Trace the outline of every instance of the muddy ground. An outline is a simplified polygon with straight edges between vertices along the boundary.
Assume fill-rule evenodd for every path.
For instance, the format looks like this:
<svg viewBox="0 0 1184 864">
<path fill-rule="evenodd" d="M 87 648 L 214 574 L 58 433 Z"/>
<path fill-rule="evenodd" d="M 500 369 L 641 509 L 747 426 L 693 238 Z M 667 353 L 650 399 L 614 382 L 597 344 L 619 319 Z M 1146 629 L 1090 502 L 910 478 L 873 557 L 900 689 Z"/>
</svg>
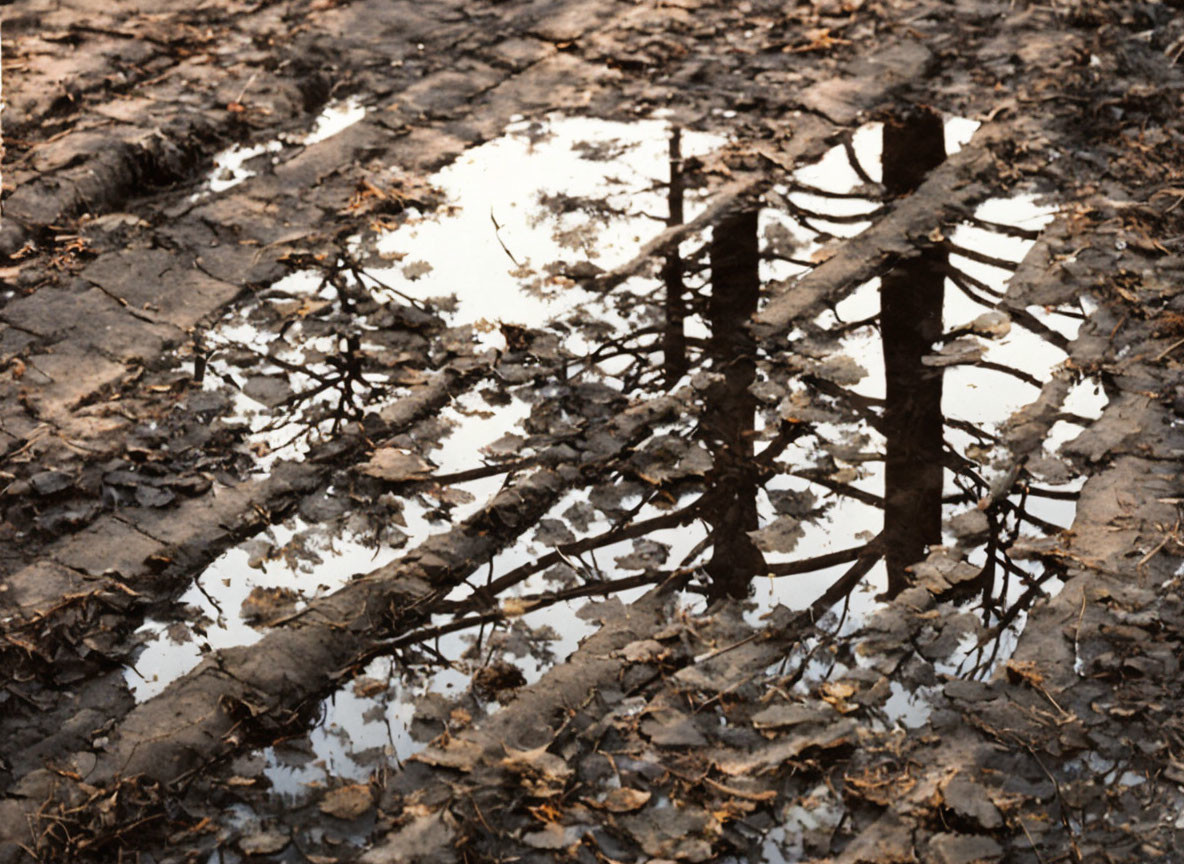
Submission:
<svg viewBox="0 0 1184 864">
<path fill-rule="evenodd" d="M 0 279 L 0 787 L 0 861 L 291 862 L 583 861 L 1176 862 L 1184 831 L 1184 725 L 1180 692 L 1184 315 L 1184 122 L 1184 22 L 1174 2 L 556 0 L 228 2 L 25 0 L 3 6 L 4 141 Z"/>
</svg>

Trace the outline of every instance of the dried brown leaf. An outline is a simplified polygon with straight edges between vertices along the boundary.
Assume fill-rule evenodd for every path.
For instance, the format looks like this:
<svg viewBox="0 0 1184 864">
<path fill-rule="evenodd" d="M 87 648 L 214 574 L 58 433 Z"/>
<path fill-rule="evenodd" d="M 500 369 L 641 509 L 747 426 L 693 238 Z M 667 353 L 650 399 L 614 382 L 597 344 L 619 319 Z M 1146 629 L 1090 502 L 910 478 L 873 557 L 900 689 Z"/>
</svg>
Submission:
<svg viewBox="0 0 1184 864">
<path fill-rule="evenodd" d="M 416 454 L 400 448 L 384 447 L 376 450 L 368 462 L 363 463 L 360 470 L 366 475 L 390 482 L 404 482 L 424 479 L 430 475 L 432 466 Z"/>
<path fill-rule="evenodd" d="M 321 812 L 336 818 L 349 821 L 359 817 L 369 810 L 373 803 L 371 788 L 368 784 L 352 784 L 332 789 L 326 794 L 318 806 Z"/>
</svg>

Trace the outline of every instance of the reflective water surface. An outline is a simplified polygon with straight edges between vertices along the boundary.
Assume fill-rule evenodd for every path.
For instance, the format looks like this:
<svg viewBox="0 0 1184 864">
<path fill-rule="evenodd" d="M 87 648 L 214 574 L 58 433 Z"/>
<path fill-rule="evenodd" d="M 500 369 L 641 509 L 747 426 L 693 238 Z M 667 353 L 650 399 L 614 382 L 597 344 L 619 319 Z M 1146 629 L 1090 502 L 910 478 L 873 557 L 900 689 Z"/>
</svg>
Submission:
<svg viewBox="0 0 1184 864">
<path fill-rule="evenodd" d="M 404 760 L 453 724 L 486 716 L 596 631 L 597 603 L 629 603 L 667 577 L 684 578 L 683 615 L 704 615 L 718 600 L 737 599 L 754 629 L 778 606 L 800 611 L 843 586 L 827 612 L 784 662 L 802 669 L 792 688 L 802 694 L 872 662 L 854 650 L 873 616 L 918 579 L 918 565 L 942 546 L 974 570 L 937 599 L 968 611 L 956 647 L 934 663 L 938 675 L 986 678 L 1008 657 L 1033 602 L 1060 589 L 1059 572 L 1045 557 L 1021 554 L 1026 543 L 1070 528 L 1082 479 L 1059 449 L 1102 413 L 1106 392 L 1064 361 L 1091 305 L 1046 308 L 1008 303 L 1008 279 L 1057 209 L 1031 188 L 983 201 L 966 219 L 779 338 L 759 342 L 746 325 L 771 295 L 827 258 L 829 245 L 866 229 L 971 137 L 977 124 L 920 110 L 861 130 L 819 160 L 736 202 L 707 228 L 677 231 L 701 213 L 719 185 L 725 138 L 650 119 L 628 124 L 561 115 L 520 121 L 428 180 L 443 203 L 371 238 L 352 238 L 336 261 L 308 262 L 228 315 L 184 357 L 223 407 L 221 421 L 240 430 L 246 474 L 266 472 L 280 460 L 303 460 L 344 432 L 396 414 L 401 403 L 446 368 L 465 370 L 444 408 L 396 430 L 361 467 L 339 471 L 325 494 L 333 518 L 292 518 L 219 558 L 181 598 L 178 620 L 152 620 L 141 630 L 146 646 L 126 678 L 139 700 L 153 696 L 211 649 L 252 642 L 287 614 L 475 513 L 510 478 L 544 458 L 563 458 L 591 421 L 633 400 L 681 389 L 688 398 L 681 418 L 657 428 L 603 473 L 576 477 L 547 515 L 435 609 L 418 634 L 404 635 L 320 707 L 309 735 L 263 748 L 252 757 L 279 807 L 302 806 L 325 783 L 362 780 Z M 1040 453 L 1016 458 L 1005 441 L 1009 419 L 1056 380 L 1067 385 Z M 798 860 L 804 834 L 825 830 L 830 809 L 789 810 L 765 842 L 765 860 Z M 927 685 L 895 680 L 878 716 L 884 725 L 925 723 Z M 643 267 L 629 266 L 643 245 L 669 235 Z"/>
</svg>

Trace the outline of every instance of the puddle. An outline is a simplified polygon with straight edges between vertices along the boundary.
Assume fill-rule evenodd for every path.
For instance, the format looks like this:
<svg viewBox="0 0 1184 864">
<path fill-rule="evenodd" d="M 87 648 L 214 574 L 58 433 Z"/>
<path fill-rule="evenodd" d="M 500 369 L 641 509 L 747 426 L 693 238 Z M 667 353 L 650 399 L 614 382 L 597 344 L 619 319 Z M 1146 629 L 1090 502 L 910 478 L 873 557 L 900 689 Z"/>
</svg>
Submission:
<svg viewBox="0 0 1184 864">
<path fill-rule="evenodd" d="M 885 337 L 881 281 L 863 286 L 813 323 L 814 355 L 833 365 L 837 350 L 867 371 L 849 393 L 881 401 L 889 390 L 915 416 L 909 382 L 928 372 L 940 397 L 929 409 L 936 434 L 933 452 L 907 454 L 897 492 L 887 488 L 884 451 L 892 449 L 893 435 L 916 434 L 914 427 L 893 434 L 891 410 L 870 403 L 854 413 L 842 400 L 843 368 L 836 369 L 838 382 L 821 400 L 814 383 L 791 382 L 776 411 L 760 410 L 750 393 L 776 377 L 771 357 L 738 372 L 733 357 L 745 346 L 725 343 L 759 302 L 754 290 L 749 309 L 739 301 L 713 307 L 709 296 L 700 302 L 701 329 L 707 343 L 685 370 L 721 368 L 723 381 L 704 381 L 697 410 L 701 426 L 716 428 L 695 435 L 687 428 L 658 429 L 633 460 L 647 465 L 613 490 L 573 491 L 541 521 L 539 530 L 496 557 L 487 575 L 505 609 L 514 610 L 514 626 L 522 632 L 549 630 L 558 634 L 549 659 L 563 659 L 593 628 L 578 617 L 585 600 L 557 602 L 532 613 L 531 604 L 545 597 L 548 604 L 566 589 L 650 573 L 655 577 L 679 567 L 697 571 L 701 590 L 711 592 L 713 566 L 722 573 L 720 538 L 731 538 L 725 552 L 729 570 L 747 559 L 752 565 L 736 579 L 745 589 L 755 581 L 748 618 L 755 627 L 774 606 L 805 609 L 850 567 L 850 561 L 800 570 L 791 577 L 759 578 L 768 568 L 787 567 L 864 545 L 886 527 L 880 500 L 916 496 L 916 463 L 920 458 L 935 466 L 929 493 L 938 526 L 984 496 L 999 472 L 991 469 L 989 444 L 1015 410 L 1031 402 L 1040 389 L 1005 370 L 1032 370 L 1031 357 L 1042 361 L 1031 376 L 1040 384 L 1067 358 L 1064 351 L 1029 330 L 997 316 L 981 318 L 994 307 L 967 302 L 952 278 L 941 278 L 933 302 L 938 329 L 905 366 L 884 347 L 888 338 L 908 338 L 909 320 Z M 941 669 L 944 674 L 959 674 L 977 663 L 983 677 L 1007 656 L 1023 623 L 1023 613 L 1007 613 L 1044 575 L 1038 562 L 1012 561 L 997 538 L 969 550 L 969 561 L 981 565 L 994 555 L 1009 575 L 979 600 L 986 628 L 1010 614 L 1010 624 L 987 649 L 967 639 Z M 756 285 L 768 277 L 767 259 L 778 255 L 774 242 L 760 247 L 757 232 L 786 222 L 789 214 L 769 209 L 722 226 L 706 242 L 710 257 L 727 262 L 728 271 L 710 276 L 735 292 L 744 281 Z M 856 634 L 892 584 L 890 573 L 923 558 L 926 544 L 915 539 L 893 559 L 878 561 L 844 603 L 833 636 Z M 1044 498 L 1015 494 L 993 537 L 1044 533 L 1071 525 L 1075 505 L 1070 497 Z M 744 440 L 769 439 L 798 396 L 804 404 L 826 402 L 803 414 L 812 425 L 810 434 L 794 438 L 771 465 L 773 477 L 758 481 L 735 466 L 725 472 L 720 463 L 754 458 Z M 1029 194 L 1007 200 L 987 200 L 976 212 L 977 218 L 1002 225 L 1038 229 L 1055 213 Z M 1020 261 L 1032 242 L 1001 233 L 976 234 L 953 233 L 953 239 L 989 257 Z M 980 336 L 982 350 L 973 357 L 999 368 L 925 363 L 926 358 L 940 357 L 945 333 L 961 330 Z M 474 183 L 491 161 L 507 158 L 504 149 L 536 127 L 520 126 L 505 139 L 472 152 L 455 176 Z M 852 192 L 843 182 L 861 182 L 853 169 L 841 178 L 840 147 L 819 163 L 830 170 L 803 170 L 798 177 L 830 192 Z M 693 519 L 634 539 L 613 539 L 612 525 L 656 520 L 688 506 L 699 508 Z M 385 717 L 374 733 L 351 732 L 363 741 L 387 735 L 386 744 L 402 757 L 406 738 L 388 738 L 392 717 L 407 731 L 407 709 L 356 706 L 354 713 Z M 1088 420 L 1099 416 L 1106 396 L 1093 381 L 1074 385 L 1064 411 Z M 913 725 L 924 721 L 923 700 L 897 684 L 887 713 Z M 547 314 L 588 300 L 582 295 L 576 301 L 547 298 L 513 307 L 521 322 L 545 323 Z M 968 259 L 973 279 L 1002 294 L 1010 271 Z M 416 232 L 391 234 L 417 251 L 445 242 L 441 222 Z M 498 238 L 488 238 L 486 268 L 515 275 Z M 529 684 L 546 666 L 528 651 L 511 659 Z M 325 703 L 326 728 L 349 728 L 337 704 Z M 980 470 L 962 473 L 942 466 L 947 451 Z M 531 271 L 539 248 L 556 257 L 572 251 L 545 243 L 519 246 L 531 250 Z M 803 678 L 807 685 L 846 668 L 825 664 Z M 603 250 L 606 262 L 628 260 L 628 250 L 613 250 L 613 233 Z M 458 668 L 467 642 L 453 640 L 451 652 L 440 652 Z M 431 286 L 421 285 L 425 296 L 441 291 L 450 280 L 442 269 Z M 1051 455 L 1066 439 L 1070 430 L 1055 429 L 1047 444 Z M 648 588 L 643 583 L 613 595 L 625 604 Z M 966 141 L 975 124 L 953 123 L 955 141 Z M 456 230 L 491 228 L 457 219 L 447 224 Z M 664 351 L 650 350 L 649 364 L 668 362 Z M 1071 496 L 1080 485 L 1072 483 L 1048 491 Z M 905 390 L 888 382 L 887 361 L 894 362 L 893 381 L 905 381 Z M 676 495 L 671 488 L 681 481 L 697 490 Z M 462 603 L 472 590 L 464 587 L 448 599 Z M 687 609 L 700 611 L 705 600 L 691 597 Z M 737 261 L 733 244 L 742 247 L 751 260 Z M 856 150 L 878 133 L 856 135 Z M 470 305 L 470 322 L 487 308 Z M 560 147 L 571 150 L 570 137 L 557 136 Z M 546 216 L 535 224 L 555 233 Z M 1043 590 L 1054 591 L 1059 583 L 1047 578 Z M 446 188 L 461 181 L 435 177 Z M 556 560 L 555 546 L 572 550 Z M 1066 321 L 1080 325 L 1082 318 L 1064 314 Z M 746 505 L 738 500 L 740 490 L 752 500 Z M 845 326 L 850 321 L 868 321 L 859 328 Z M 939 533 L 930 542 L 955 539 Z M 320 760 L 328 764 L 334 759 L 326 750 Z M 828 331 L 842 331 L 828 345 Z M 721 503 L 719 489 L 732 485 Z M 414 291 L 414 279 L 400 289 Z"/>
<path fill-rule="evenodd" d="M 724 140 L 652 120 L 629 124 L 551 116 L 517 123 L 429 179 L 448 203 L 376 238 L 387 267 L 337 265 L 338 281 L 309 269 L 273 285 L 203 337 L 207 389 L 227 396 L 261 471 L 398 402 L 434 363 L 479 356 L 493 372 L 431 419 L 394 440 L 445 476 L 533 453 L 534 436 L 577 425 L 574 392 L 643 395 L 686 384 L 694 395 L 680 421 L 652 430 L 605 480 L 579 480 L 541 521 L 452 594 L 431 618 L 423 642 L 406 641 L 323 702 L 307 737 L 258 752 L 276 809 L 298 805 L 325 782 L 362 780 L 406 759 L 435 735 L 493 712 L 519 687 L 536 681 L 596 629 L 596 603 L 628 604 L 671 573 L 690 577 L 682 609 L 700 615 L 716 598 L 739 597 L 754 628 L 778 607 L 805 610 L 854 572 L 859 578 L 786 662 L 804 667 L 793 688 L 802 693 L 859 668 L 851 650 L 872 614 L 913 580 L 913 567 L 938 545 L 959 546 L 980 577 L 942 600 L 946 614 L 966 613 L 933 674 L 987 678 L 1014 648 L 1032 601 L 1060 589 L 1055 572 L 1010 550 L 1023 540 L 1050 536 L 1072 525 L 1081 480 L 1068 468 L 1048 478 L 1018 474 L 1001 439 L 1007 422 L 1065 362 L 1067 345 L 1092 309 L 1086 304 L 1007 317 L 998 308 L 1012 271 L 1034 242 L 1007 229 L 1040 230 L 1057 212 L 1032 189 L 984 202 L 943 241 L 882 277 L 855 288 L 777 346 L 757 345 L 746 326 L 770 284 L 814 267 L 826 244 L 864 230 L 890 197 L 907 192 L 914 151 L 939 159 L 968 141 L 977 124 L 956 118 L 929 124 L 927 147 L 912 147 L 872 125 L 771 190 L 756 209 L 727 215 L 713 229 L 688 236 L 606 292 L 594 278 L 631 261 L 646 241 L 702 212 L 709 184 L 696 163 Z M 446 508 L 419 489 L 382 493 L 399 526 L 375 546 L 345 535 L 336 556 L 302 574 L 250 570 L 246 545 L 222 557 L 185 596 L 205 630 L 178 644 L 162 621 L 145 625 L 153 640 L 136 665 L 151 681 L 128 678 L 139 699 L 196 662 L 201 645 L 248 644 L 259 636 L 237 613 L 251 590 L 302 587 L 304 596 L 339 585 L 354 572 L 372 568 L 481 508 L 506 478 L 492 471 L 449 487 Z M 1107 396 L 1096 380 L 1075 380 L 1043 447 L 1046 462 L 1102 412 Z M 930 685 L 894 680 L 882 714 L 888 724 L 924 725 Z M 802 826 L 766 844 L 768 861 L 800 848 Z M 273 545 L 283 550 L 306 526 L 273 528 Z M 562 376 L 511 358 L 554 361 Z"/>
</svg>

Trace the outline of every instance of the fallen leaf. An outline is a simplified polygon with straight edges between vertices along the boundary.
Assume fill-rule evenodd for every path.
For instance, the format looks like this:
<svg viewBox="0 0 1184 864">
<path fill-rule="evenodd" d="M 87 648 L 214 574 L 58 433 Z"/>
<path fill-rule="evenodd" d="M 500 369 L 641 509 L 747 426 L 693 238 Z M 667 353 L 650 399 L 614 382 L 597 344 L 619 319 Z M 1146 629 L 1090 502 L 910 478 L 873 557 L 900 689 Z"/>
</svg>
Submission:
<svg viewBox="0 0 1184 864">
<path fill-rule="evenodd" d="M 424 479 L 430 475 L 432 466 L 416 454 L 400 448 L 387 447 L 376 449 L 369 461 L 362 464 L 360 470 L 366 475 L 391 482 L 403 482 Z"/>
<path fill-rule="evenodd" d="M 540 601 L 514 597 L 508 597 L 501 602 L 501 611 L 504 616 L 508 618 L 519 617 L 538 605 Z"/>
<path fill-rule="evenodd" d="M 449 719 L 455 728 L 462 728 L 471 724 L 472 720 L 471 714 L 463 708 L 457 707 L 450 710 Z"/>
<path fill-rule="evenodd" d="M 778 739 L 755 750 L 742 753 L 734 751 L 715 757 L 715 765 L 721 773 L 731 776 L 750 774 L 754 775 L 783 764 L 786 760 L 795 758 L 801 753 L 814 748 L 831 749 L 846 745 L 855 737 L 856 726 L 851 720 L 845 718 L 831 726 L 814 733 L 793 735 Z"/>
<path fill-rule="evenodd" d="M 800 704 L 779 703 L 763 709 L 752 716 L 753 727 L 757 729 L 776 729 L 785 728 L 806 723 L 822 721 L 834 716 L 827 710 Z"/>
<path fill-rule="evenodd" d="M 342 820 L 354 820 L 369 810 L 373 803 L 371 788 L 368 784 L 352 784 L 330 790 L 324 797 L 319 806 L 320 811 L 326 814 Z"/>
<path fill-rule="evenodd" d="M 249 624 L 272 620 L 291 611 L 301 596 L 294 590 L 282 587 L 270 588 L 255 586 L 241 604 L 240 614 Z"/>
<path fill-rule="evenodd" d="M 364 677 L 356 680 L 354 684 L 354 694 L 360 698 L 365 699 L 376 695 L 386 690 L 388 686 L 387 682 L 377 679 L 368 677 Z"/>
<path fill-rule="evenodd" d="M 289 842 L 289 836 L 273 831 L 256 833 L 240 839 L 238 845 L 241 851 L 248 856 L 266 855 L 278 852 L 287 846 Z"/>
<path fill-rule="evenodd" d="M 852 711 L 855 707 L 848 704 L 846 700 L 855 694 L 856 690 L 854 686 L 845 682 L 824 682 L 819 688 L 820 697 L 843 715 Z"/>
<path fill-rule="evenodd" d="M 646 662 L 652 662 L 664 659 L 669 656 L 670 651 L 654 639 L 646 639 L 632 642 L 626 645 L 621 651 L 626 660 L 633 663 Z"/>
<path fill-rule="evenodd" d="M 1044 678 L 1033 661 L 1018 661 L 1009 659 L 1006 664 L 1006 670 L 1009 680 L 1013 683 L 1018 683 L 1022 680 L 1034 687 L 1042 687 Z"/>
<path fill-rule="evenodd" d="M 566 783 L 574 773 L 572 768 L 561 758 L 547 751 L 547 744 L 540 747 L 524 751 L 506 747 L 507 756 L 501 760 L 502 767 L 520 777 L 523 785 L 529 792 L 537 797 L 550 797 L 562 793 Z"/>
<path fill-rule="evenodd" d="M 652 796 L 651 791 L 635 789 L 627 787 L 621 787 L 610 791 L 599 805 L 602 809 L 615 813 L 622 813 L 637 810 L 646 804 Z"/>
<path fill-rule="evenodd" d="M 953 341 L 943 346 L 935 353 L 924 356 L 921 360 L 923 365 L 934 367 L 944 367 L 956 365 L 973 364 L 981 360 L 984 352 L 984 347 L 976 340 L 970 337 L 965 337 Z"/>
<path fill-rule="evenodd" d="M 548 850 L 559 850 L 567 848 L 579 843 L 584 829 L 577 827 L 565 827 L 557 823 L 549 823 L 541 830 L 523 835 L 522 840 L 525 844 L 533 848 Z"/>
<path fill-rule="evenodd" d="M 980 315 L 972 321 L 969 327 L 974 333 L 991 338 L 1001 338 L 1009 333 L 1011 328 L 1011 319 L 1006 313 L 996 310 L 991 310 Z"/>
<path fill-rule="evenodd" d="M 786 515 L 782 515 L 760 530 L 748 532 L 748 535 L 762 552 L 773 553 L 787 553 L 793 550 L 804 533 L 799 519 Z"/>
<path fill-rule="evenodd" d="M 443 742 L 412 755 L 409 759 L 440 767 L 446 767 L 464 771 L 471 771 L 484 751 L 479 743 L 458 738 L 448 738 Z"/>
</svg>

